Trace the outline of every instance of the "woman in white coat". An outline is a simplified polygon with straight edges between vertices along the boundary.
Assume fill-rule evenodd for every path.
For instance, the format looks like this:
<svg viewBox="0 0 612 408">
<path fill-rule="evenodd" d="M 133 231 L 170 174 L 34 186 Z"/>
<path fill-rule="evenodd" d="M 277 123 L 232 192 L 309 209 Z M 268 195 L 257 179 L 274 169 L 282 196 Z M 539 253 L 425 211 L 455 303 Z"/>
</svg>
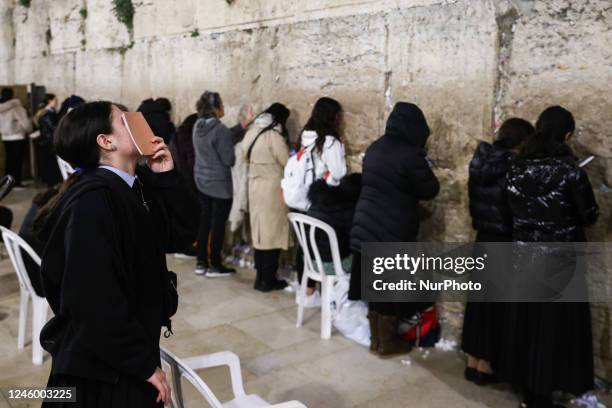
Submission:
<svg viewBox="0 0 612 408">
<path fill-rule="evenodd" d="M 341 104 L 337 101 L 328 97 L 322 97 L 315 103 L 312 113 L 301 134 L 301 146 L 306 149 L 311 149 L 315 168 L 315 180 L 324 179 L 328 185 L 337 186 L 342 178 L 347 174 L 347 169 L 344 145 L 342 141 L 341 132 L 343 120 L 343 112 Z M 304 307 L 316 307 L 321 304 L 319 294 L 315 290 L 315 281 L 308 280 L 307 297 L 304 301 Z M 303 253 L 299 250 L 296 261 L 299 282 L 301 282 L 303 271 Z"/>
</svg>

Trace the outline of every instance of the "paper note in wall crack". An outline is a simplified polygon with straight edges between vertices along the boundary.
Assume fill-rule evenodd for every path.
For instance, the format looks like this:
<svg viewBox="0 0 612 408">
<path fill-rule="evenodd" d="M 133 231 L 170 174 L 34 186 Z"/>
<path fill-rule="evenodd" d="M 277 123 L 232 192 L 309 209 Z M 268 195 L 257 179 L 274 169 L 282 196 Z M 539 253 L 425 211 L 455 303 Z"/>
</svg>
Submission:
<svg viewBox="0 0 612 408">
<path fill-rule="evenodd" d="M 153 141 L 155 136 L 142 113 L 138 112 L 125 112 L 122 117 L 123 122 L 140 154 L 144 156 L 149 156 L 153 155 L 154 144 Z"/>
</svg>

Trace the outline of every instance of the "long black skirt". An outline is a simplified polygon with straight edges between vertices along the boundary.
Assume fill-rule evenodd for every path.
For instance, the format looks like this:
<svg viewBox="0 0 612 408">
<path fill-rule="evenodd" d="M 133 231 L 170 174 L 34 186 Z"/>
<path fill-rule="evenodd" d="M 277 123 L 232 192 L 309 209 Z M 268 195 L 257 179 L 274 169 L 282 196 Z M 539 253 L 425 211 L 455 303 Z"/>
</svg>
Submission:
<svg viewBox="0 0 612 408">
<path fill-rule="evenodd" d="M 465 310 L 462 334 L 462 350 L 472 357 L 490 362 L 495 370 L 500 353 L 504 315 L 506 308 L 506 303 L 485 303 L 467 302 Z"/>
<path fill-rule="evenodd" d="M 154 386 L 147 382 L 125 377 L 120 378 L 117 383 L 111 383 L 90 379 L 59 374 L 51 374 L 47 387 L 76 387 L 76 402 L 44 402 L 41 408 L 162 408 L 164 403 L 156 403 L 155 401 L 158 395 L 158 391 Z"/>
<path fill-rule="evenodd" d="M 547 397 L 555 390 L 580 395 L 594 388 L 593 341 L 592 337 L 590 305 L 586 303 L 513 303 L 506 306 L 502 335 L 502 347 L 498 367 L 498 376 L 518 390 L 527 391 Z"/>
</svg>

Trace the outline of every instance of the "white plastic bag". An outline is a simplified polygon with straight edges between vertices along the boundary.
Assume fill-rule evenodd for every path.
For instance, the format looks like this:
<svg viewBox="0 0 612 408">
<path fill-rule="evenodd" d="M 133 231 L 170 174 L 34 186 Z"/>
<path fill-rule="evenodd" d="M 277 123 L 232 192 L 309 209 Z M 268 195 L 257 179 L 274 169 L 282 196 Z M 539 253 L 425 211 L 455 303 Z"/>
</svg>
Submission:
<svg viewBox="0 0 612 408">
<path fill-rule="evenodd" d="M 368 309 L 367 303 L 362 301 L 352 301 L 348 299 L 349 282 L 348 279 L 339 279 L 334 285 L 331 292 L 332 308 L 332 322 L 334 326 L 342 335 L 359 344 L 366 347 L 370 347 L 370 331 L 369 322 L 367 317 Z"/>
</svg>

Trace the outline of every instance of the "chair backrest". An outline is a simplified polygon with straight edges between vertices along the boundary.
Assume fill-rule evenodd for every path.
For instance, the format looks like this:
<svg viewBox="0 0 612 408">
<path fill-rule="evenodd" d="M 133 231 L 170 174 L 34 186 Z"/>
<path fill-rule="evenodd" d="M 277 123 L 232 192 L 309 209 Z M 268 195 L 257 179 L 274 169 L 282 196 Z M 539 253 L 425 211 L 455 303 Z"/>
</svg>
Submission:
<svg viewBox="0 0 612 408">
<path fill-rule="evenodd" d="M 169 366 L 172 376 L 172 381 L 173 397 L 176 408 L 183 408 L 184 406 L 181 378 L 186 378 L 206 400 L 211 407 L 216 408 L 222 408 L 222 404 L 207 385 L 196 372 L 183 361 L 165 348 L 160 346 L 160 354 L 162 362 Z"/>
<path fill-rule="evenodd" d="M 33 296 L 37 296 L 31 284 L 29 276 L 23 260 L 22 251 L 26 252 L 39 267 L 41 264 L 41 259 L 37 253 L 33 250 L 27 242 L 14 232 L 4 227 L 0 226 L 0 229 L 5 246 L 18 277 L 19 284 L 22 290 L 26 290 Z"/>
<path fill-rule="evenodd" d="M 67 180 L 69 176 L 75 172 L 75 169 L 67 162 L 58 156 L 56 156 L 58 165 L 62 176 L 63 180 Z"/>
<path fill-rule="evenodd" d="M 347 273 L 343 270 L 339 251 L 339 246 L 337 236 L 333 228 L 328 224 L 315 218 L 299 213 L 288 213 L 289 220 L 292 224 L 304 254 L 304 265 L 311 273 L 320 274 L 322 278 L 325 274 L 323 263 L 315 238 L 317 229 L 323 231 L 327 236 L 332 257 L 334 272 L 337 277 L 345 277 Z"/>
</svg>

